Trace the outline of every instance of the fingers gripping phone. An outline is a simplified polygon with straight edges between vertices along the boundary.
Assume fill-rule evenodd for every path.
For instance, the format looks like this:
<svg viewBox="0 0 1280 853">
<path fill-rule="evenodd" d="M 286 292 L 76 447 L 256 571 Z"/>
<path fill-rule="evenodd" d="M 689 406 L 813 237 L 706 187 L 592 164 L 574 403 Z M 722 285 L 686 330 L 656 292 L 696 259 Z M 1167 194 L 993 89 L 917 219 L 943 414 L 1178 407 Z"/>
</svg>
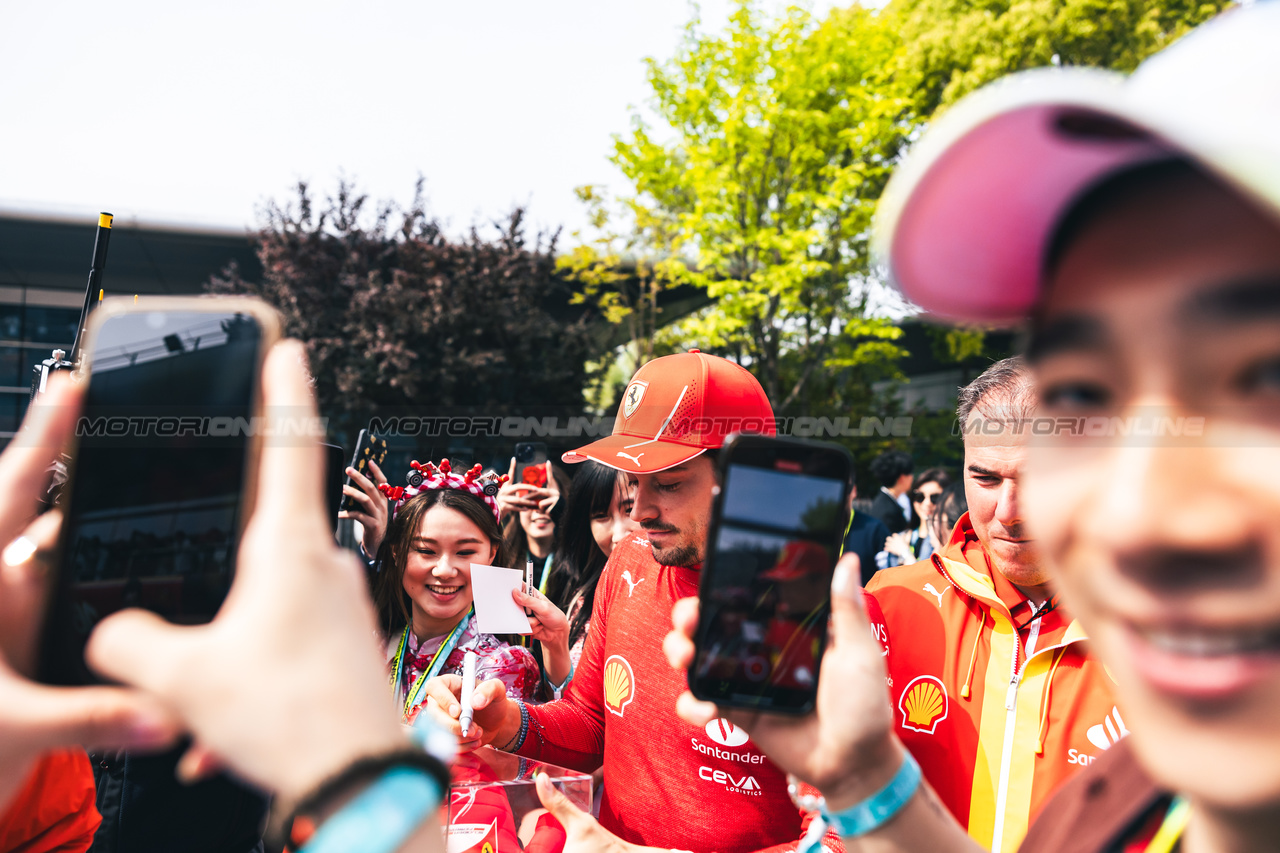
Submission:
<svg viewBox="0 0 1280 853">
<path fill-rule="evenodd" d="M 548 457 L 547 447 L 545 443 L 537 442 L 524 442 L 515 444 L 515 452 L 516 468 L 514 482 L 540 488 L 547 486 L 547 481 L 545 467 Z"/>
<path fill-rule="evenodd" d="M 354 468 L 364 476 L 369 477 L 369 463 L 373 461 L 381 470 L 388 452 L 388 445 L 386 439 L 376 435 L 363 428 L 359 433 L 355 450 L 349 467 Z M 353 499 L 343 493 L 339 507 L 339 511 L 348 511 L 358 508 Z M 353 480 L 346 476 L 345 485 L 354 486 Z"/>
<path fill-rule="evenodd" d="M 259 382 L 263 358 L 280 333 L 277 315 L 267 304 L 249 298 L 145 298 L 139 302 L 107 300 L 92 316 L 81 368 L 87 385 L 62 501 L 65 513 L 55 558 L 56 578 L 44 624 L 39 677 L 53 684 L 83 684 L 97 681 L 84 664 L 83 651 L 90 632 L 102 618 L 125 607 L 143 607 L 181 625 L 208 622 L 218 610 L 231 583 L 240 533 L 251 512 L 261 434 L 274 426 L 263 416 Z M 301 413 L 272 413 L 284 420 Z"/>
<path fill-rule="evenodd" d="M 708 536 L 709 547 L 700 582 L 700 618 L 695 635 L 696 653 L 688 678 L 694 696 L 720 705 L 773 713 L 805 714 L 814 708 L 820 664 L 826 641 L 832 575 L 848 520 L 848 498 L 853 469 L 852 456 L 840 445 L 761 436 L 732 436 L 719 453 L 719 479 Z"/>
</svg>

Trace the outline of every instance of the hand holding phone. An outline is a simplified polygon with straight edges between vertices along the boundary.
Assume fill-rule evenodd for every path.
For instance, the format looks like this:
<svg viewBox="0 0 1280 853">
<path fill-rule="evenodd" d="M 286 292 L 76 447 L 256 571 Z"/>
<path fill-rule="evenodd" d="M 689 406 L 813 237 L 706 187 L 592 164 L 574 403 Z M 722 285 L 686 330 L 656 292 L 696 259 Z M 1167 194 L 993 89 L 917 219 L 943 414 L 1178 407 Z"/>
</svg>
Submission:
<svg viewBox="0 0 1280 853">
<path fill-rule="evenodd" d="M 371 468 L 381 469 L 388 453 L 388 446 L 385 438 L 378 436 L 363 428 L 358 434 L 356 446 L 349 467 L 367 479 L 375 479 L 371 477 Z M 354 493 L 348 493 L 344 487 L 342 500 L 339 506 L 339 511 L 349 511 L 359 509 L 357 503 L 361 495 Z M 353 475 L 349 474 L 345 486 L 356 486 Z"/>
<path fill-rule="evenodd" d="M 108 300 L 90 317 L 80 369 L 86 380 L 81 426 L 73 440 L 63 501 L 66 515 L 56 554 L 56 590 L 50 602 L 41 647 L 40 679 L 53 684 L 85 685 L 96 680 L 84 665 L 83 647 L 94 626 L 106 615 L 127 607 L 144 607 L 174 622 L 190 624 L 210 621 L 229 589 L 241 531 L 252 508 L 258 454 L 268 418 L 263 418 L 259 381 L 264 355 L 278 336 L 278 315 L 261 301 L 238 297 L 157 298 L 142 301 Z M 298 413 L 281 411 L 271 415 L 286 434 Z"/>
<path fill-rule="evenodd" d="M 346 469 L 349 484 L 343 487 L 344 500 L 350 500 L 353 508 L 338 512 L 339 519 L 349 518 L 359 522 L 362 530 L 362 546 L 366 554 L 372 558 L 376 555 L 388 528 L 389 512 L 387 499 L 378 489 L 378 485 L 388 483 L 387 478 L 377 463 L 370 458 L 364 474 L 353 466 Z"/>
<path fill-rule="evenodd" d="M 743 729 L 760 750 L 784 771 L 817 788 L 826 798 L 829 807 L 836 811 L 871 797 L 893 776 L 902 763 L 905 748 L 894 733 L 893 708 L 889 700 L 883 647 L 872 630 L 884 622 L 874 599 L 860 588 L 860 563 L 856 553 L 843 555 L 835 570 L 831 592 L 830 640 L 823 657 L 813 713 L 802 716 L 769 714 L 718 706 L 713 702 L 700 700 L 687 690 L 675 702 L 678 717 L 700 728 L 719 718 Z M 686 598 L 676 602 L 672 614 L 673 627 L 662 643 L 671 667 L 683 671 L 691 667 L 697 651 L 693 641 L 699 626 L 699 598 Z"/>
<path fill-rule="evenodd" d="M 508 479 L 502 485 L 496 498 L 501 513 L 505 515 L 509 513 L 536 510 L 550 512 L 560 498 L 559 487 L 555 480 L 549 461 L 544 461 L 539 469 L 526 468 L 524 475 L 529 479 L 535 479 L 543 485 L 516 481 L 519 464 L 513 456 L 508 473 Z M 541 478 L 529 477 L 535 470 L 541 473 Z"/>
<path fill-rule="evenodd" d="M 243 535 L 232 593 L 209 627 L 178 626 L 137 608 L 106 618 L 94 633 L 86 653 L 93 667 L 108 677 L 143 688 L 159 696 L 182 717 L 200 747 L 181 764 L 188 772 L 197 771 L 211 754 L 242 777 L 292 802 L 358 758 L 382 754 L 409 746 L 388 696 L 383 657 L 373 639 L 377 629 L 364 575 L 353 555 L 336 546 L 324 514 L 321 485 L 323 476 L 322 454 L 314 439 L 294 436 L 268 439 L 262 451 L 255 511 Z M 264 369 L 263 390 L 270 410 L 297 412 L 310 418 L 317 414 L 303 365 L 302 344 L 289 340 L 274 348 Z M 440 838 L 439 828 L 424 825 L 422 837 Z M 298 723 L 297 708 L 312 709 L 304 725 Z"/>
<path fill-rule="evenodd" d="M 112 749 L 155 749 L 168 745 L 178 734 L 179 724 L 158 700 L 127 688 L 103 687 L 71 689 L 46 687 L 26 679 L 34 669 L 49 576 L 47 561 L 58 535 L 59 513 L 53 511 L 36 517 L 50 463 L 72 435 L 80 404 L 81 389 L 65 374 L 52 376 L 41 399 L 30 407 L 20 432 L 0 456 L 0 542 L 6 543 L 0 558 L 0 656 L 0 774 L 0 815 L 25 778 L 32 764 L 44 750 L 80 743 Z"/>
<path fill-rule="evenodd" d="M 696 640 L 698 651 L 688 679 L 694 696 L 725 706 L 780 713 L 804 714 L 813 708 L 826 636 L 832 574 L 847 522 L 852 459 L 840 445 L 751 435 L 732 436 L 719 453 L 720 476 L 700 584 L 701 616 Z"/>
</svg>

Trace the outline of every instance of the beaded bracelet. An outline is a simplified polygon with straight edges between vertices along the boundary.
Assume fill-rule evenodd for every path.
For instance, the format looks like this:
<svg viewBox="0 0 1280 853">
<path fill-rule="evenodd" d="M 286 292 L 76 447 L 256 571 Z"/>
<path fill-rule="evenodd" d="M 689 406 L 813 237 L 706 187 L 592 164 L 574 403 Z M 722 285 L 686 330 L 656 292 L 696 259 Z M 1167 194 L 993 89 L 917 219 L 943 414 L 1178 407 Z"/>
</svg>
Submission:
<svg viewBox="0 0 1280 853">
<path fill-rule="evenodd" d="M 520 711 L 521 717 L 521 722 L 520 727 L 516 735 L 504 745 L 497 747 L 500 751 L 509 752 L 514 752 L 520 749 L 524 742 L 528 733 L 530 717 L 526 706 L 523 700 L 519 698 L 512 699 L 517 705 Z"/>
</svg>

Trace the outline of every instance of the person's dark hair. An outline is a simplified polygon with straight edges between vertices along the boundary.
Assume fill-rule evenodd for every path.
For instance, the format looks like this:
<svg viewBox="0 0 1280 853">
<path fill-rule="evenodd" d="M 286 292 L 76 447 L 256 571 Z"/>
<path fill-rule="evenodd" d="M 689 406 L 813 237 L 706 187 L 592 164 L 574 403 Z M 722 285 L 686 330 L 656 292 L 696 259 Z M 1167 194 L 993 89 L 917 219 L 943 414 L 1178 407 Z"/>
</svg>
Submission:
<svg viewBox="0 0 1280 853">
<path fill-rule="evenodd" d="M 912 457 L 909 453 L 899 450 L 892 450 L 882 453 L 873 460 L 870 466 L 871 473 L 883 488 L 891 488 L 901 476 L 912 473 L 914 466 Z"/>
<path fill-rule="evenodd" d="M 965 493 L 963 479 L 950 484 L 938 498 L 938 502 L 929 521 L 935 536 L 940 543 L 946 543 L 959 518 L 967 511 L 967 498 Z"/>
<path fill-rule="evenodd" d="M 945 469 L 938 467 L 926 469 L 915 476 L 912 486 L 913 491 L 918 489 L 927 483 L 937 483 L 944 491 L 953 481 L 951 475 Z"/>
<path fill-rule="evenodd" d="M 968 435 L 969 420 L 975 411 L 985 419 L 1005 423 L 1028 419 L 1033 416 L 1036 403 L 1032 378 L 1025 360 L 1020 355 L 994 362 L 978 377 L 958 391 L 957 417 L 962 435 Z"/>
<path fill-rule="evenodd" d="M 581 637 L 592 615 L 595 591 L 607 559 L 594 539 L 591 527 L 592 518 L 608 512 L 615 494 L 626 494 L 625 476 L 619 471 L 592 461 L 579 464 L 559 525 L 560 544 L 547 588 L 547 597 L 567 613 L 574 598 L 581 592 L 583 603 L 571 620 L 569 642 L 571 646 Z"/>
<path fill-rule="evenodd" d="M 943 491 L 953 482 L 949 473 L 943 468 L 934 467 L 915 474 L 909 496 L 912 503 L 911 519 L 910 523 L 913 530 L 921 526 L 921 519 L 915 508 L 914 504 L 919 500 L 918 491 L 925 483 L 936 483 Z"/>
<path fill-rule="evenodd" d="M 495 549 L 494 566 L 511 567 L 511 556 L 505 547 L 498 524 L 490 508 L 474 495 L 460 490 L 441 489 L 423 492 L 407 500 L 390 523 L 387 535 L 379 550 L 379 564 L 381 568 L 373 580 L 373 595 L 380 629 L 389 637 L 411 621 L 411 601 L 403 586 L 403 577 L 413 540 L 421 529 L 423 519 L 430 509 L 441 506 L 457 511 L 478 527 Z"/>
<path fill-rule="evenodd" d="M 522 560 L 528 551 L 528 539 L 517 512 L 511 512 L 503 521 L 503 535 L 504 545 L 513 560 Z M 553 554 L 559 549 L 561 521 L 567 498 L 571 492 L 571 481 L 567 474 L 553 464 L 552 473 L 560 492 L 561 497 L 549 514 L 555 526 L 555 531 L 552 549 Z"/>
</svg>

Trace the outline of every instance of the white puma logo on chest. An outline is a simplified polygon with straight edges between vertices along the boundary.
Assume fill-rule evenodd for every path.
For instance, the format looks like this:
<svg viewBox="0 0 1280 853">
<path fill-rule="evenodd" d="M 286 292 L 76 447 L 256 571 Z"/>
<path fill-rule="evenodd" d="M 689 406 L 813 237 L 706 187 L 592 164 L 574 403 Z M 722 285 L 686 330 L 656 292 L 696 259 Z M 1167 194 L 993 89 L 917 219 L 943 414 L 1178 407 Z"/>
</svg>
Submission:
<svg viewBox="0 0 1280 853">
<path fill-rule="evenodd" d="M 629 570 L 624 570 L 621 574 L 622 579 L 628 583 L 629 587 L 628 597 L 630 598 L 633 593 L 636 586 L 645 579 L 641 578 L 633 581 L 632 576 Z"/>
<path fill-rule="evenodd" d="M 938 605 L 940 609 L 942 605 L 942 597 L 950 587 L 944 587 L 940 592 L 935 588 L 931 582 L 924 585 L 923 590 L 924 591 L 934 596 L 938 599 Z"/>
</svg>

